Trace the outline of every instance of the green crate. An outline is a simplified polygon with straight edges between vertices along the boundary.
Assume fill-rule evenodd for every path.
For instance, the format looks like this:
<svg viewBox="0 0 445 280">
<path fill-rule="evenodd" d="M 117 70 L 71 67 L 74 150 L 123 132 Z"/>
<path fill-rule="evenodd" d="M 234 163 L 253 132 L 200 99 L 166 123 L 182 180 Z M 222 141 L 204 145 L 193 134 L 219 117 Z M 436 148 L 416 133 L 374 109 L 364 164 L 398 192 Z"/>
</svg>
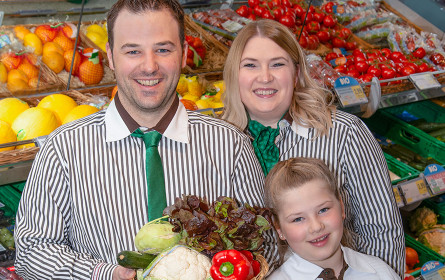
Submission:
<svg viewBox="0 0 445 280">
<path fill-rule="evenodd" d="M 4 204 L 6 206 L 2 209 L 5 211 L 5 216 L 8 217 L 12 217 L 16 215 L 16 214 L 21 197 L 21 195 L 25 182 L 20 182 L 22 183 L 17 183 L 8 185 L 4 185 L 0 186 L 0 202 Z"/>
<path fill-rule="evenodd" d="M 423 205 L 433 210 L 438 216 L 438 224 L 445 224 L 445 210 L 442 205 L 439 204 L 434 202 L 429 199 L 422 201 L 422 205 Z"/>
<path fill-rule="evenodd" d="M 395 116 L 401 115 L 405 111 L 418 118 L 423 118 L 428 122 L 445 123 L 445 109 L 442 107 L 428 100 L 417 102 L 386 108 L 382 110 L 389 113 Z"/>
<path fill-rule="evenodd" d="M 414 268 L 422 267 L 423 264 L 429 261 L 439 261 L 443 263 L 445 262 L 445 258 L 425 246 L 416 240 L 412 237 L 406 234 L 405 235 L 405 246 L 413 248 L 418 253 L 419 257 L 419 263 L 414 266 Z M 415 277 L 421 276 L 420 275 L 422 270 L 418 270 L 410 274 Z"/>
<path fill-rule="evenodd" d="M 442 164 L 445 164 L 445 143 L 442 142 L 424 132 L 392 115 L 392 114 L 383 110 L 378 110 L 374 115 L 367 119 L 362 119 L 364 121 L 371 131 L 390 139 L 396 143 L 402 145 L 415 152 L 421 156 L 427 158 L 433 158 Z"/>
<path fill-rule="evenodd" d="M 419 171 L 404 163 L 398 160 L 392 156 L 384 152 L 384 156 L 388 165 L 388 169 L 395 174 L 400 177 L 400 179 L 394 180 L 392 181 L 392 185 L 396 185 L 400 182 L 410 180 L 418 177 L 420 173 Z"/>
</svg>

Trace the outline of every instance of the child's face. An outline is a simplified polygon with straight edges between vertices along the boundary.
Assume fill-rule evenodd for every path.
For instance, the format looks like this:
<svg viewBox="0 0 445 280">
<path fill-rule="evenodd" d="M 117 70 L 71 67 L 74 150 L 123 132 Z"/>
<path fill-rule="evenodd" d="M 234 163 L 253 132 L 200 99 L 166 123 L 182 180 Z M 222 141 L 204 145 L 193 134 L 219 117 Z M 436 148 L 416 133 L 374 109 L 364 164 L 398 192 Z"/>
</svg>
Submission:
<svg viewBox="0 0 445 280">
<path fill-rule="evenodd" d="M 279 226 L 278 232 L 281 240 L 286 240 L 290 247 L 301 257 L 324 268 L 329 267 L 333 267 L 335 262 L 341 258 L 340 242 L 343 234 L 343 220 L 345 216 L 342 204 L 329 189 L 329 187 L 325 181 L 317 179 L 308 182 L 300 186 L 282 193 L 278 210 Z"/>
</svg>

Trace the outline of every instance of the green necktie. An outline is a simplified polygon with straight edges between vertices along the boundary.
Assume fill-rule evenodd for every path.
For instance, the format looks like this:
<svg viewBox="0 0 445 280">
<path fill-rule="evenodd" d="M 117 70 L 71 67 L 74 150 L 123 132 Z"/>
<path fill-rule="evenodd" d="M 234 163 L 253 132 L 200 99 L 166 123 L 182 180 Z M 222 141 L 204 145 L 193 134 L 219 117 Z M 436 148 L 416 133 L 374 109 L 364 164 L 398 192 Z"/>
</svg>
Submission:
<svg viewBox="0 0 445 280">
<path fill-rule="evenodd" d="M 279 160 L 279 150 L 275 143 L 275 139 L 279 134 L 279 128 L 275 129 L 270 127 L 266 127 L 260 123 L 254 120 L 250 120 L 248 125 L 248 129 L 254 139 L 252 143 L 256 155 L 266 176 Z"/>
<path fill-rule="evenodd" d="M 150 221 L 163 216 L 162 214 L 167 205 L 166 200 L 164 177 L 162 162 L 159 154 L 158 147 L 159 142 L 163 135 L 154 130 L 144 133 L 138 128 L 136 131 L 131 134 L 132 136 L 142 138 L 146 147 L 146 172 L 147 184 L 148 206 L 148 221 Z"/>
</svg>

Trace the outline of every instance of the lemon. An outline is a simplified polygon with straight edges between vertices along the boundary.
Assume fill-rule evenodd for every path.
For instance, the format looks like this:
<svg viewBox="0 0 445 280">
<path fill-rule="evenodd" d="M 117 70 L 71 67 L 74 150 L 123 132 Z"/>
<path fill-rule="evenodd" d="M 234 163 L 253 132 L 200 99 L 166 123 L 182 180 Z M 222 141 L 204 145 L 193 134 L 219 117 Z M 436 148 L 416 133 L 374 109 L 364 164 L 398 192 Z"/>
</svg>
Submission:
<svg viewBox="0 0 445 280">
<path fill-rule="evenodd" d="M 56 43 L 52 42 L 48 42 L 43 45 L 43 53 L 42 51 L 43 56 L 49 55 L 47 54 L 50 52 L 56 52 L 62 55 L 64 54 L 64 51 L 60 45 Z"/>
<path fill-rule="evenodd" d="M 6 66 L 1 62 L 0 63 L 0 83 L 6 83 L 7 79 L 7 74 L 8 76 Z"/>
<path fill-rule="evenodd" d="M 3 144 L 17 141 L 16 136 L 9 123 L 8 123 L 4 121 L 0 120 L 0 144 Z M 0 152 L 3 151 L 12 150 L 16 148 L 13 146 L 11 147 L 0 148 Z"/>
<path fill-rule="evenodd" d="M 24 40 L 24 37 L 31 32 L 25 27 L 20 25 L 15 27 L 14 26 L 14 30 L 15 36 L 21 40 Z"/>
<path fill-rule="evenodd" d="M 196 106 L 197 104 L 198 109 L 201 109 L 212 108 L 211 104 L 206 100 L 201 99 L 195 102 Z"/>
<path fill-rule="evenodd" d="M 93 31 L 89 31 L 86 36 L 94 43 L 97 45 L 102 44 L 100 43 L 105 42 L 107 36 L 102 33 L 95 32 Z"/>
<path fill-rule="evenodd" d="M 18 141 L 27 140 L 46 135 L 50 134 L 53 130 L 60 126 L 60 123 L 54 113 L 48 110 L 43 108 L 33 107 L 22 112 L 14 121 L 12 125 L 12 130 L 16 133 Z M 26 147 L 33 147 L 33 144 L 27 144 L 15 147 L 18 149 Z"/>
<path fill-rule="evenodd" d="M 19 115 L 24 111 L 30 108 L 28 104 L 25 102 L 17 98 L 12 97 L 8 97 L 0 100 L 0 120 L 2 120 L 10 124 L 11 125 L 15 118 Z"/>
<path fill-rule="evenodd" d="M 20 79 L 13 79 L 9 81 L 8 80 L 7 86 L 8 90 L 14 93 L 14 92 L 23 91 L 29 88 L 28 86 L 28 82 L 26 80 Z"/>
<path fill-rule="evenodd" d="M 46 54 L 42 56 L 42 61 L 52 70 L 57 74 L 61 72 L 64 68 L 65 64 L 64 57 L 60 53 L 52 51 L 51 51 Z"/>
<path fill-rule="evenodd" d="M 103 38 L 104 37 L 108 35 L 107 34 L 106 30 L 99 25 L 97 24 L 92 24 L 87 27 L 87 34 L 91 32 L 95 32 L 101 34 Z"/>
<path fill-rule="evenodd" d="M 181 98 L 188 100 L 194 101 L 195 102 L 199 100 L 200 99 L 199 96 L 194 95 L 190 94 L 186 94 Z"/>
<path fill-rule="evenodd" d="M 38 104 L 37 107 L 46 109 L 52 111 L 56 116 L 60 124 L 62 122 L 70 111 L 77 106 L 77 104 L 75 100 L 70 97 L 66 95 L 62 94 L 53 94 L 43 98 Z"/>
<path fill-rule="evenodd" d="M 62 124 L 65 124 L 70 122 L 84 117 L 97 112 L 100 110 L 95 107 L 90 105 L 83 104 L 76 107 L 71 110 L 64 119 Z"/>
<path fill-rule="evenodd" d="M 22 70 L 18 69 L 12 69 L 12 70 L 8 72 L 8 76 L 7 80 L 9 84 L 11 80 L 20 79 L 24 80 L 27 83 L 29 79 L 28 77 Z"/>
<path fill-rule="evenodd" d="M 188 83 L 186 78 L 184 74 L 181 74 L 177 85 L 176 90 L 180 95 L 184 96 L 187 91 L 188 93 Z"/>
<path fill-rule="evenodd" d="M 36 34 L 32 33 L 29 33 L 24 36 L 24 44 L 25 46 L 33 48 L 34 50 L 33 52 L 37 55 L 41 55 L 43 47 L 42 46 L 42 42 L 38 36 Z"/>
<path fill-rule="evenodd" d="M 214 101 L 210 103 L 213 109 L 214 108 L 222 108 L 224 107 L 224 103 L 220 102 L 218 102 Z"/>
</svg>

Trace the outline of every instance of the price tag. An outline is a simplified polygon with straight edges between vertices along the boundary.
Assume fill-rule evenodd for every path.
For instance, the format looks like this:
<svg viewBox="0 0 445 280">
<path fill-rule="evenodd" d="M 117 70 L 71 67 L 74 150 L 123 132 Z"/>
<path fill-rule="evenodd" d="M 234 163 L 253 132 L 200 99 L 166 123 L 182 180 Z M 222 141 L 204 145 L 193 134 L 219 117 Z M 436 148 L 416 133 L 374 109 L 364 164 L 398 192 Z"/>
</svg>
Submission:
<svg viewBox="0 0 445 280">
<path fill-rule="evenodd" d="M 436 88 L 441 87 L 441 85 L 437 80 L 431 73 L 425 72 L 423 73 L 419 73 L 410 75 L 409 78 L 415 85 L 419 90 L 423 90 L 432 88 Z"/>
<path fill-rule="evenodd" d="M 444 266 L 441 262 L 433 260 L 429 261 L 422 266 L 421 271 L 421 275 L 423 279 L 428 280 L 445 280 L 445 268 Z"/>
<path fill-rule="evenodd" d="M 398 207 L 403 207 L 405 205 L 400 194 L 400 192 L 397 186 L 393 186 L 393 190 L 396 201 Z"/>
<path fill-rule="evenodd" d="M 405 204 L 409 204 L 418 201 L 428 198 L 430 195 L 426 186 L 426 184 L 423 178 L 424 177 L 420 177 L 398 184 L 399 189 L 401 190 L 403 195 L 405 199 Z"/>
<path fill-rule="evenodd" d="M 334 89 L 341 103 L 342 107 L 349 107 L 368 103 L 368 98 L 367 98 L 357 80 L 356 81 L 353 77 L 345 76 L 337 79 L 334 83 Z"/>
<path fill-rule="evenodd" d="M 427 166 L 424 173 L 425 177 L 425 179 L 427 182 L 433 194 L 437 194 L 440 193 L 445 192 L 445 169 L 441 166 L 437 164 L 432 164 Z"/>
</svg>

